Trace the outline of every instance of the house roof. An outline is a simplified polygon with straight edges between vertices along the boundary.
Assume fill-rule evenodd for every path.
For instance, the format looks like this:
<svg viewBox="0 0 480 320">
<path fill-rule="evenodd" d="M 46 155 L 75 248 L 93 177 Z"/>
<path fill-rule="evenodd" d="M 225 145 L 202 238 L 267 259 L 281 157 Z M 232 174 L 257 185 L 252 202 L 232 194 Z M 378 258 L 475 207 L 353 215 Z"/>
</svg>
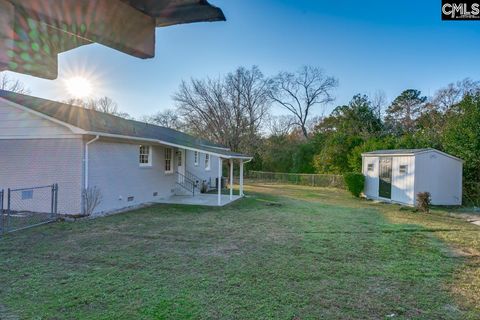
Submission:
<svg viewBox="0 0 480 320">
<path fill-rule="evenodd" d="M 164 143 L 184 147 L 188 149 L 197 150 L 230 158 L 242 158 L 249 159 L 249 156 L 233 152 L 224 146 L 216 144 L 204 139 L 194 137 L 188 134 L 169 128 L 126 119 L 106 113 L 101 112 L 63 103 L 26 95 L 0 90 L 0 97 L 38 113 L 61 122 L 86 131 L 82 134 L 101 135 L 106 135 L 121 138 L 130 138 L 150 140 L 158 140 L 159 143 Z"/>
<path fill-rule="evenodd" d="M 362 156 L 412 156 L 429 152 L 435 152 L 460 161 L 464 161 L 463 160 L 459 158 L 438 150 L 433 148 L 423 148 L 419 149 L 397 149 L 383 150 L 379 150 L 368 152 L 362 153 Z"/>
</svg>

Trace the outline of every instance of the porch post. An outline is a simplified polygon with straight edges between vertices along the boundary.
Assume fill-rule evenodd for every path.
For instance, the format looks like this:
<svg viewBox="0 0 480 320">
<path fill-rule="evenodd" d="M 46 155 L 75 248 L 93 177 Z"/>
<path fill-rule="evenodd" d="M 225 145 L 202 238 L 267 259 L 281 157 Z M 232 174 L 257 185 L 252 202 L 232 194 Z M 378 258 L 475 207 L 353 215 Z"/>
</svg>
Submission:
<svg viewBox="0 0 480 320">
<path fill-rule="evenodd" d="M 219 156 L 218 161 L 218 180 L 217 184 L 218 192 L 218 200 L 217 202 L 219 207 L 221 204 L 221 190 L 222 166 L 222 160 Z"/>
<path fill-rule="evenodd" d="M 231 159 L 229 160 L 230 166 L 230 200 L 233 200 L 233 159 Z"/>
<path fill-rule="evenodd" d="M 243 189 L 243 178 L 244 164 L 242 159 L 240 159 L 240 171 L 239 176 L 240 182 L 239 194 L 242 198 L 244 196 Z"/>
</svg>

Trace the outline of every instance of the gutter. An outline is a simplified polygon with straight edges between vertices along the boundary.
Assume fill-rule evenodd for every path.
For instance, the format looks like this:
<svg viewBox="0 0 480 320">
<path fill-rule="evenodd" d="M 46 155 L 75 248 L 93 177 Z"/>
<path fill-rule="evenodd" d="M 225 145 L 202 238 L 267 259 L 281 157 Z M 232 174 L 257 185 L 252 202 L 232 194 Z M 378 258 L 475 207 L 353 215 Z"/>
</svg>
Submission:
<svg viewBox="0 0 480 320">
<path fill-rule="evenodd" d="M 144 138 L 136 137 L 105 133 L 85 131 L 84 134 L 99 136 L 106 137 L 124 139 L 128 140 L 143 141 L 158 143 L 164 145 L 172 147 L 195 151 L 203 153 L 207 153 L 224 159 L 239 159 L 251 161 L 253 157 L 246 156 L 242 156 L 224 155 L 213 151 L 209 151 L 187 146 L 182 145 L 168 142 L 157 139 Z"/>
<path fill-rule="evenodd" d="M 96 135 L 96 137 L 89 141 L 85 144 L 85 157 L 84 161 L 85 167 L 84 173 L 85 189 L 88 189 L 89 185 L 89 145 L 93 143 L 98 140 L 99 140 L 100 136 L 98 135 Z"/>
</svg>

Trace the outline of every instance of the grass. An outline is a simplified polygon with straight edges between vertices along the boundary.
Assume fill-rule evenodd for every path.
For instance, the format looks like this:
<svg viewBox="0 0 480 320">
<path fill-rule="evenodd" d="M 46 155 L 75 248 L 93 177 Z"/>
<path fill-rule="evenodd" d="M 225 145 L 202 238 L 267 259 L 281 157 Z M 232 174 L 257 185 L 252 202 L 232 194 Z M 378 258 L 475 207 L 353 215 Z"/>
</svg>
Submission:
<svg viewBox="0 0 480 320">
<path fill-rule="evenodd" d="M 438 209 L 429 215 L 414 213 L 398 206 L 377 204 L 352 198 L 344 191 L 296 186 L 277 186 L 257 185 L 246 188 L 250 197 L 223 208 L 215 208 L 160 205 L 114 216 L 71 223 L 51 224 L 10 235 L 0 241 L 0 318 L 45 319 L 351 319 L 480 319 L 480 239 L 479 228 Z"/>
</svg>

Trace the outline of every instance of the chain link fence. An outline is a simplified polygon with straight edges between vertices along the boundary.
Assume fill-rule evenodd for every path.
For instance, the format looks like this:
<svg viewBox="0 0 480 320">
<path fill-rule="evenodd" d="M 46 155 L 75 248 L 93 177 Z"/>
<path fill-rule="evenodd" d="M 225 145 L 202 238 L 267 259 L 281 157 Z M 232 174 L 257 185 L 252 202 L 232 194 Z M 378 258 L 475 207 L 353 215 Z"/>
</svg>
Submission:
<svg viewBox="0 0 480 320">
<path fill-rule="evenodd" d="M 464 201 L 464 205 L 468 205 L 480 208 L 480 183 L 476 182 L 465 182 L 464 184 L 463 193 Z"/>
<path fill-rule="evenodd" d="M 1 192 L 0 204 L 2 205 L 0 224 L 0 234 L 11 232 L 55 221 L 57 217 L 58 193 L 58 184 L 53 185 L 13 189 L 8 189 Z"/>
<path fill-rule="evenodd" d="M 286 173 L 271 172 L 255 171 L 248 171 L 245 178 L 252 182 L 270 183 L 289 184 L 293 184 L 317 187 L 327 187 L 345 189 L 344 180 L 342 175 L 322 174 L 308 174 Z"/>
</svg>

